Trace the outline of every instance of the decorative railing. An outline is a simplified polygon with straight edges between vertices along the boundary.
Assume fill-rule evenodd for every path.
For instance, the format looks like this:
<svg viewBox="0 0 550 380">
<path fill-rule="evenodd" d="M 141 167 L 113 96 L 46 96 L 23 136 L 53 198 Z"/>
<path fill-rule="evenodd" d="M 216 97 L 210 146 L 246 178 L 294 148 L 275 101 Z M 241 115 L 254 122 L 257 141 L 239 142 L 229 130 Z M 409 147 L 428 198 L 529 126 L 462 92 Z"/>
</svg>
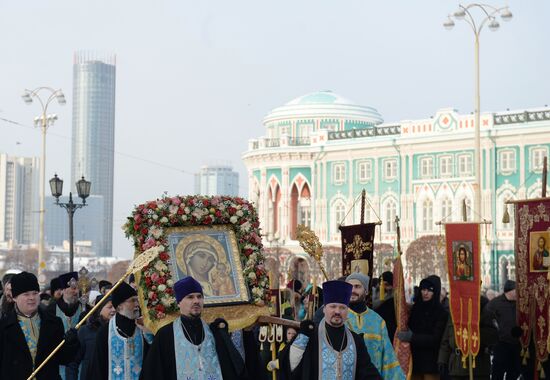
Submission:
<svg viewBox="0 0 550 380">
<path fill-rule="evenodd" d="M 280 140 L 277 138 L 273 138 L 269 139 L 265 139 L 264 141 L 264 144 L 266 148 L 277 147 L 281 146 L 280 145 Z"/>
<path fill-rule="evenodd" d="M 297 137 L 295 138 L 290 138 L 288 142 L 288 145 L 293 146 L 301 146 L 310 145 L 310 138 L 308 137 Z"/>
<path fill-rule="evenodd" d="M 361 129 L 354 129 L 346 131 L 339 131 L 329 132 L 328 137 L 329 140 L 336 140 L 354 138 L 369 137 L 391 135 L 401 134 L 401 129 L 400 125 L 390 125 L 388 126 L 383 126 L 373 127 Z"/>
<path fill-rule="evenodd" d="M 494 125 L 500 125 L 513 124 L 530 122 L 550 120 L 550 110 L 542 110 L 540 111 L 525 111 L 520 113 L 500 114 L 494 114 Z"/>
</svg>

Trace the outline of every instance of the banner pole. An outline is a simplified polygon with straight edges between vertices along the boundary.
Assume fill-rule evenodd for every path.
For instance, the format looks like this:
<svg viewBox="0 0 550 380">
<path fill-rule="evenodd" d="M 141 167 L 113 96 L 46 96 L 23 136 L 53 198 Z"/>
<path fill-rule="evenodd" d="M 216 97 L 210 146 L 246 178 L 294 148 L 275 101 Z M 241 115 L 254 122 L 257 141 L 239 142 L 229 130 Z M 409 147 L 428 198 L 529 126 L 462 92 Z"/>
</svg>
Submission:
<svg viewBox="0 0 550 380">
<path fill-rule="evenodd" d="M 472 354 L 470 353 L 468 354 L 469 360 L 469 379 L 472 380 L 474 379 L 473 374 L 473 361 Z"/>
</svg>

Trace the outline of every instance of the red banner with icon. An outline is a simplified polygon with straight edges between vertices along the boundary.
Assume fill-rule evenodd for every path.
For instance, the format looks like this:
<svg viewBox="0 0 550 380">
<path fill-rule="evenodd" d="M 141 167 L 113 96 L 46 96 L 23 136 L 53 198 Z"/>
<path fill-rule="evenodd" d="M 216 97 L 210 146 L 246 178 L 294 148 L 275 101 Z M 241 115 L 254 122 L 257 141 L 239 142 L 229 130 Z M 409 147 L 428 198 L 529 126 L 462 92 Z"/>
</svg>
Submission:
<svg viewBox="0 0 550 380">
<path fill-rule="evenodd" d="M 536 352 L 537 369 L 542 370 L 540 364 L 548 359 L 548 351 L 547 342 L 549 335 L 549 302 L 550 292 L 549 288 L 550 248 L 550 198 L 528 200 L 515 202 L 515 252 L 517 291 L 517 322 L 522 331 L 521 339 L 523 363 L 527 364 L 529 344 L 532 338 Z"/>
<path fill-rule="evenodd" d="M 481 287 L 480 266 L 481 261 L 480 230 L 480 223 L 446 223 L 445 227 L 446 247 L 446 256 L 450 287 L 450 308 L 457 346 L 460 349 L 464 367 L 468 367 L 467 358 L 471 357 L 472 363 L 479 352 L 480 344 L 479 320 L 480 316 L 480 291 Z"/>
</svg>

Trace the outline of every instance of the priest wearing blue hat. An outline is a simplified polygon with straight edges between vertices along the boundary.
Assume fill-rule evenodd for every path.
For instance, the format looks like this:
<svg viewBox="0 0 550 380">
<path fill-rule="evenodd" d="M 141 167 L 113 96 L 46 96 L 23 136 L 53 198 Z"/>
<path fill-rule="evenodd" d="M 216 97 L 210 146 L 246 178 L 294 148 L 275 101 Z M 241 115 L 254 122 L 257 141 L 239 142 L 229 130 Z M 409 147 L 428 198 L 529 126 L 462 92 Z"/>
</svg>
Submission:
<svg viewBox="0 0 550 380">
<path fill-rule="evenodd" d="M 302 380 L 353 380 L 382 379 L 377 369 L 372 363 L 363 339 L 361 336 L 349 330 L 346 325 L 349 304 L 352 291 L 352 285 L 342 281 L 328 281 L 323 284 L 324 308 L 324 317 L 318 325 L 309 320 L 301 321 L 300 332 L 294 340 L 282 353 L 281 362 L 282 366 L 281 379 Z"/>
<path fill-rule="evenodd" d="M 210 326 L 201 319 L 204 303 L 204 296 L 201 284 L 192 277 L 188 276 L 176 282 L 173 286 L 180 312 L 180 317 L 170 324 L 159 329 L 151 346 L 143 366 L 142 375 L 142 380 L 152 380 L 209 379 L 240 380 L 251 379 L 260 373 L 259 365 L 260 361 L 258 348 L 253 333 L 248 331 L 243 332 L 243 352 L 238 351 L 232 342 L 228 332 L 228 323 L 219 317 Z"/>
</svg>

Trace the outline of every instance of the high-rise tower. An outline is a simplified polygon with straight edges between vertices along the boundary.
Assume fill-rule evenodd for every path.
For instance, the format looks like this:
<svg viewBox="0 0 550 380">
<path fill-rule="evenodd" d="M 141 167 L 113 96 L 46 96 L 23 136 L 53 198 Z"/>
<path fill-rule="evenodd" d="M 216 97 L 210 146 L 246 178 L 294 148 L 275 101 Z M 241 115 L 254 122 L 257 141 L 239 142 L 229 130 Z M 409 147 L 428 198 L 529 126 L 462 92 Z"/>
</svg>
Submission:
<svg viewBox="0 0 550 380">
<path fill-rule="evenodd" d="M 103 230 L 102 234 L 103 238 L 96 250 L 99 256 L 112 256 L 113 193 L 114 175 L 115 104 L 116 72 L 116 56 L 101 57 L 92 53 L 80 52 L 74 54 L 73 75 L 73 108 L 71 177 L 72 189 L 75 193 L 74 183 L 83 176 L 92 183 L 91 194 L 103 197 L 103 207 L 102 220 L 88 220 L 87 224 L 96 223 L 102 226 Z"/>
</svg>

